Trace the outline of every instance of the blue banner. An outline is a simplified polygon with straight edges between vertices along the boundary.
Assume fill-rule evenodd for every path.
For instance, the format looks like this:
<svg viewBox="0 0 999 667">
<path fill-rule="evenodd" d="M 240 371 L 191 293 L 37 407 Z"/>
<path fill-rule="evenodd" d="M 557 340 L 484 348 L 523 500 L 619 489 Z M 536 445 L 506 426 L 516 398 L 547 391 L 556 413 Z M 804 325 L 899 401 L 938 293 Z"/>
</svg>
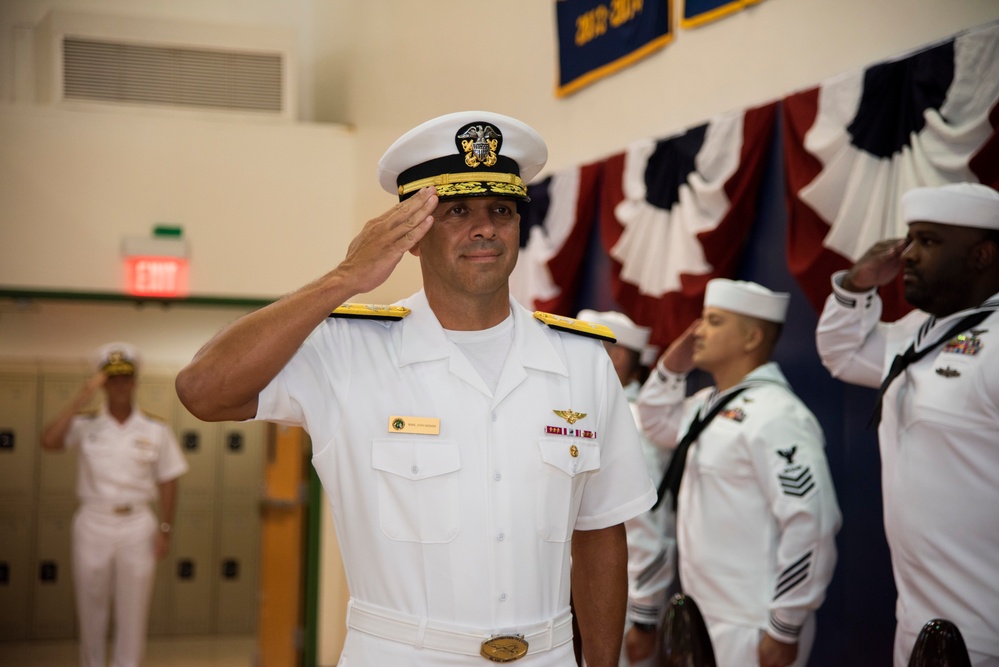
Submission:
<svg viewBox="0 0 999 667">
<path fill-rule="evenodd" d="M 557 0 L 556 9 L 558 30 L 560 70 L 557 91 L 558 96 L 565 96 L 644 57 L 668 44 L 673 38 L 671 19 L 672 0 Z"/>
<path fill-rule="evenodd" d="M 723 17 L 751 5 L 756 4 L 762 0 L 683 0 L 683 8 L 681 20 L 681 27 L 686 28 L 696 27 Z"/>
</svg>

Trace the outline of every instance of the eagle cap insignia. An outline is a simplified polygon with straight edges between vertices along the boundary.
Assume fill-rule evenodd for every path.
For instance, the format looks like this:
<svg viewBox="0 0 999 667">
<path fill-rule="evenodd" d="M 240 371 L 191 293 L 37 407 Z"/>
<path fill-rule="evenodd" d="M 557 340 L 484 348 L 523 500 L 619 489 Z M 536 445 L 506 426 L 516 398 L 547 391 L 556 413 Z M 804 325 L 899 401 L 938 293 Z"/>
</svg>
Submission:
<svg viewBox="0 0 999 667">
<path fill-rule="evenodd" d="M 586 417 L 586 413 L 575 412 L 570 409 L 568 410 L 553 410 L 553 413 L 557 416 L 567 421 L 567 423 L 571 425 L 577 422 L 577 421 Z"/>
<path fill-rule="evenodd" d="M 488 124 L 479 124 L 474 123 L 463 126 L 456 135 L 456 143 L 464 155 L 465 163 L 473 169 L 483 165 L 490 168 L 496 164 L 502 141 L 502 135 L 499 130 Z"/>
</svg>

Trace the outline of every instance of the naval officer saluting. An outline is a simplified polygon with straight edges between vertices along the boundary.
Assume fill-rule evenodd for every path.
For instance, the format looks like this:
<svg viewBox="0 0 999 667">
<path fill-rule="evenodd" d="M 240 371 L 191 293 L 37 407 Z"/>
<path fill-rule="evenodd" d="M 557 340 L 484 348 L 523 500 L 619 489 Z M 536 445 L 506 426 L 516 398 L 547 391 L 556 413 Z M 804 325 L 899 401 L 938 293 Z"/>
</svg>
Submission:
<svg viewBox="0 0 999 667">
<path fill-rule="evenodd" d="M 597 336 L 612 337 L 604 328 L 526 311 L 511 298 L 507 281 L 517 260 L 519 236 L 518 202 L 527 201 L 526 184 L 545 164 L 548 149 L 536 132 L 518 119 L 475 110 L 438 117 L 406 133 L 389 148 L 379 163 L 379 181 L 400 203 L 366 224 L 337 268 L 277 302 L 238 320 L 208 343 L 177 378 L 178 395 L 192 413 L 205 420 L 260 419 L 303 425 L 312 436 L 314 463 L 331 505 L 351 594 L 341 665 L 481 665 L 492 659 L 528 665 L 575 666 L 569 606 L 570 581 L 588 666 L 616 665 L 622 638 L 627 595 L 625 521 L 651 507 L 655 497 L 629 407 L 613 368 Z M 342 304 L 383 284 L 407 251 L 420 259 L 424 289 L 392 307 L 369 309 Z"/>
</svg>

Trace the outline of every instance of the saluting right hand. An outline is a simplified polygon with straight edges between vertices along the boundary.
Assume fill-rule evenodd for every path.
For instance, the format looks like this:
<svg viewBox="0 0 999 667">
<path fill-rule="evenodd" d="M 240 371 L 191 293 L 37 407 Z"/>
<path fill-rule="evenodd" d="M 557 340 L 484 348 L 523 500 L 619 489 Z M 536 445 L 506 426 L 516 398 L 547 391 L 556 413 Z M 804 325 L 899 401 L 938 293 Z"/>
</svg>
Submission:
<svg viewBox="0 0 999 667">
<path fill-rule="evenodd" d="M 385 282 L 406 253 L 412 249 L 434 224 L 432 214 L 439 202 L 434 186 L 423 189 L 405 201 L 399 203 L 382 215 L 367 222 L 360 233 L 351 241 L 344 259 L 334 272 L 350 277 L 351 284 L 356 285 L 354 293 L 368 292 Z"/>
<path fill-rule="evenodd" d="M 103 371 L 99 371 L 94 374 L 85 382 L 78 395 L 76 403 L 80 408 L 87 405 L 100 388 L 104 386 L 108 378 Z"/>
<path fill-rule="evenodd" d="M 854 265 L 848 272 L 842 283 L 844 289 L 854 292 L 863 292 L 890 282 L 896 277 L 901 268 L 901 256 L 907 245 L 907 239 L 895 238 L 880 241 L 874 244 Z"/>
<path fill-rule="evenodd" d="M 701 322 L 700 317 L 691 323 L 685 331 L 672 342 L 661 356 L 660 361 L 668 371 L 678 374 L 686 374 L 693 370 L 694 366 L 693 357 L 693 352 L 696 341 L 695 332 Z"/>
</svg>

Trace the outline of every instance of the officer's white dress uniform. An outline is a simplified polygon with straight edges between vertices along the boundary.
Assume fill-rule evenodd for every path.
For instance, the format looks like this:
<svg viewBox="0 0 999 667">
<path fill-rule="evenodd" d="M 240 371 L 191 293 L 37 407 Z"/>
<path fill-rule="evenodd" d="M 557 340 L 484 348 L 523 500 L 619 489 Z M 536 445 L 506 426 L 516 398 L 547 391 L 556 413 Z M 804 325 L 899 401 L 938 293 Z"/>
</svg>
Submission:
<svg viewBox="0 0 999 667">
<path fill-rule="evenodd" d="M 154 579 L 156 562 L 154 544 L 159 522 L 148 504 L 158 499 L 158 484 L 178 478 L 189 469 L 173 433 L 166 423 L 134 409 L 124 424 L 120 423 L 103 408 L 95 414 L 74 416 L 65 440 L 66 446 L 79 448 L 77 489 L 80 505 L 73 522 L 73 568 L 83 667 L 104 667 L 109 614 L 113 597 L 115 612 L 115 641 L 112 667 L 139 667 L 144 651 L 149 603 Z"/>
<path fill-rule="evenodd" d="M 792 391 L 776 363 L 770 362 L 754 370 L 739 384 L 720 396 L 710 387 L 685 400 L 685 376 L 669 373 L 660 365 L 641 390 L 640 407 L 646 433 L 654 442 L 675 444 L 696 416 L 706 413 L 716 400 L 741 387 L 747 388 L 709 423 L 689 450 L 678 499 L 677 531 L 681 586 L 695 600 L 706 620 L 719 667 L 743 667 L 757 664 L 757 649 L 764 630 L 780 641 L 799 643 L 799 664 L 806 665 L 814 633 L 814 611 L 821 605 L 836 563 L 835 535 L 840 523 L 840 515 L 824 451 L 824 438 L 816 419 Z"/>
<path fill-rule="evenodd" d="M 845 271 L 832 276 L 833 291 L 826 302 L 816 330 L 820 357 L 833 376 L 858 385 L 878 388 L 896 356 L 916 341 L 916 350 L 937 347 L 910 366 L 887 387 L 878 430 L 881 459 L 884 518 L 897 591 L 895 667 L 905 667 L 920 629 L 929 621 L 941 617 L 958 625 L 975 666 L 999 667 L 999 346 L 999 293 L 978 307 L 940 318 L 916 310 L 894 323 L 880 323 L 882 303 L 875 289 L 860 294 L 846 291 L 840 285 Z M 903 220 L 999 229 L 999 195 L 981 185 L 956 184 L 935 188 L 917 188 L 903 195 L 901 206 Z M 942 336 L 963 317 L 981 310 L 993 311 L 983 322 L 945 341 Z"/>
<path fill-rule="evenodd" d="M 898 595 L 897 604 L 896 666 L 904 666 L 921 627 L 934 618 L 944 618 L 958 625 L 969 651 L 990 656 L 992 661 L 973 664 L 999 665 L 999 311 L 971 330 L 945 343 L 912 365 L 887 388 L 878 432 L 881 454 L 884 519 Z M 875 291 L 855 295 L 839 286 L 843 274 L 837 274 L 817 328 L 817 342 L 823 362 L 835 377 L 863 386 L 878 387 L 894 356 L 908 348 L 918 333 L 925 345 L 931 345 L 970 310 L 933 320 L 926 312 L 914 311 L 893 324 L 880 324 L 881 302 Z M 999 293 L 982 305 L 999 308 Z"/>
<path fill-rule="evenodd" d="M 513 343 L 493 393 L 438 322 L 421 291 L 401 304 L 413 312 L 399 322 L 331 318 L 319 326 L 259 397 L 257 418 L 303 425 L 313 438 L 313 461 L 330 501 L 352 598 L 341 665 L 483 665 L 478 644 L 494 633 L 526 634 L 531 648 L 519 665 L 574 665 L 568 609 L 570 542 L 574 529 L 595 530 L 620 523 L 650 508 L 656 494 L 644 464 L 633 419 L 613 367 L 598 340 L 549 329 L 511 299 Z"/>
</svg>

